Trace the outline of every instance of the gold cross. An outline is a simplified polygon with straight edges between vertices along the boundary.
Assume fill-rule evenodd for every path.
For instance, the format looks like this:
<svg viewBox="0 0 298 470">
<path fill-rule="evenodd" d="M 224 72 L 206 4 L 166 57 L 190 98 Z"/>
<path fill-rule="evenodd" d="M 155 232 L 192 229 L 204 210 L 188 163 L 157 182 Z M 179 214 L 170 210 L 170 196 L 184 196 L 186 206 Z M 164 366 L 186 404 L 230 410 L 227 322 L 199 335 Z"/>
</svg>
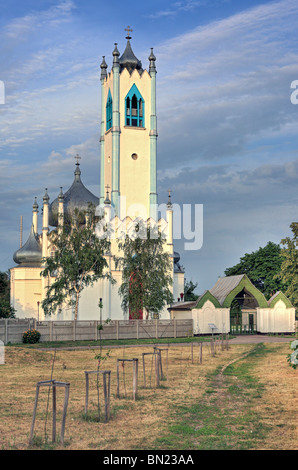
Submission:
<svg viewBox="0 0 298 470">
<path fill-rule="evenodd" d="M 77 161 L 76 164 L 79 165 L 79 160 L 82 158 L 78 155 L 80 154 L 76 154 L 76 156 L 74 157 Z"/>
<path fill-rule="evenodd" d="M 131 38 L 129 34 L 130 32 L 134 32 L 133 31 L 130 27 L 129 25 L 126 29 L 125 27 L 125 32 L 126 30 L 128 34 L 127 39 L 130 39 Z"/>
</svg>

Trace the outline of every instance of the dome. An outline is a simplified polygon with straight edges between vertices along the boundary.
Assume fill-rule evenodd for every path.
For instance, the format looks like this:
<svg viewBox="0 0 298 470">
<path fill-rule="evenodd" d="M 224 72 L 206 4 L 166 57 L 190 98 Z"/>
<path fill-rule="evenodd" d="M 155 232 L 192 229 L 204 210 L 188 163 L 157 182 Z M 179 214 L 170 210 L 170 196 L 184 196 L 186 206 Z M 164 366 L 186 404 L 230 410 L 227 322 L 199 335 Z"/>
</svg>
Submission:
<svg viewBox="0 0 298 470">
<path fill-rule="evenodd" d="M 34 228 L 33 224 L 32 224 L 30 233 L 28 239 L 24 245 L 20 249 L 15 252 L 13 256 L 13 260 L 18 264 L 25 266 L 39 266 L 41 262 L 42 258 L 42 250 L 40 244 L 36 235 L 35 236 Z"/>
<path fill-rule="evenodd" d="M 120 69 L 120 73 L 126 67 L 130 74 L 136 69 L 138 70 L 140 74 L 143 72 L 142 65 L 141 61 L 135 56 L 132 50 L 129 38 L 127 38 L 127 43 L 126 48 L 122 55 L 119 59 Z"/>
<path fill-rule="evenodd" d="M 84 185 L 81 180 L 81 172 L 79 168 L 79 163 L 75 163 L 77 167 L 74 173 L 75 177 L 71 187 L 69 189 L 64 195 L 64 216 L 66 220 L 72 218 L 74 214 L 74 209 L 79 209 L 79 211 L 86 211 L 90 203 L 96 207 L 98 206 L 99 202 L 99 198 L 92 194 Z M 49 211 L 49 225 L 54 226 L 54 227 L 58 226 L 58 218 L 59 196 L 50 204 Z"/>
<path fill-rule="evenodd" d="M 184 272 L 183 268 L 180 264 L 180 254 L 178 252 L 174 252 L 174 272 Z"/>
</svg>

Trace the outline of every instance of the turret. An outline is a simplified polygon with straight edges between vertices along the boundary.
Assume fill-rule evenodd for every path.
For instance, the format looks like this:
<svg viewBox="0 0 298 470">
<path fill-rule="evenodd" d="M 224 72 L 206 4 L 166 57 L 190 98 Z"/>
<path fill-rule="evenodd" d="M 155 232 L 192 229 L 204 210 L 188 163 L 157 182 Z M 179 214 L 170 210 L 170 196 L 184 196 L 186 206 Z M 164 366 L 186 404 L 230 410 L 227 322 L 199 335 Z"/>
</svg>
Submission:
<svg viewBox="0 0 298 470">
<path fill-rule="evenodd" d="M 34 203 L 32 207 L 33 209 L 32 222 L 35 234 L 39 233 L 38 232 L 38 209 L 39 207 L 37 202 L 37 198 L 35 196 L 35 200 Z"/>
<path fill-rule="evenodd" d="M 42 256 L 43 258 L 48 256 L 48 242 L 49 222 L 49 197 L 47 192 L 47 188 L 46 187 L 45 193 L 43 197 L 43 217 L 42 238 Z"/>
</svg>

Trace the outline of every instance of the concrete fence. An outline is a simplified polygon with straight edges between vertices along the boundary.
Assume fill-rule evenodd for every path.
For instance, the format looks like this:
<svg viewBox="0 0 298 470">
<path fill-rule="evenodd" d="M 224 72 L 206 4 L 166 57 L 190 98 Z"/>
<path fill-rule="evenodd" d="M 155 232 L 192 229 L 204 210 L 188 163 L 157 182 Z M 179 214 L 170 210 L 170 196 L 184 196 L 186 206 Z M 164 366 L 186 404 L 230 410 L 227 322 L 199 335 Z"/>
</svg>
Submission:
<svg viewBox="0 0 298 470">
<path fill-rule="evenodd" d="M 0 339 L 4 344 L 11 343 L 21 343 L 24 332 L 30 329 L 35 329 L 39 331 L 41 335 L 40 342 L 53 341 L 74 341 L 87 340 L 96 341 L 100 339 L 100 334 L 102 339 L 150 339 L 189 337 L 193 335 L 193 323 L 192 319 L 179 320 L 181 319 L 163 320 L 158 319 L 150 320 L 117 320 L 111 321 L 107 324 L 103 321 L 103 328 L 100 332 L 98 328 L 100 321 L 38 321 L 32 318 L 28 319 L 0 319 Z"/>
</svg>

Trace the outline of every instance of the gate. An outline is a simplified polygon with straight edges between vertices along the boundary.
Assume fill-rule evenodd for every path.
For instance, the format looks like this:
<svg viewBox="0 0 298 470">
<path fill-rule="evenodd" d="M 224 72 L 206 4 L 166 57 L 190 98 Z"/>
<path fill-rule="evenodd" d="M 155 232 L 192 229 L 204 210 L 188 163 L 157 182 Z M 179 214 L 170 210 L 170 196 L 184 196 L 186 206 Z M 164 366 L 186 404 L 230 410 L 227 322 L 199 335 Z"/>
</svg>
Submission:
<svg viewBox="0 0 298 470">
<path fill-rule="evenodd" d="M 257 328 L 256 324 L 252 323 L 253 324 L 244 325 L 232 325 L 230 326 L 230 330 L 231 334 L 236 335 L 241 335 L 256 334 L 257 332 Z"/>
<path fill-rule="evenodd" d="M 257 326 L 255 322 L 256 320 L 256 314 L 255 310 L 250 310 L 246 309 L 242 311 L 242 314 L 240 318 L 237 323 L 236 319 L 234 317 L 234 322 L 231 321 L 231 325 L 230 328 L 231 334 L 237 335 L 241 335 L 256 334 L 257 332 Z"/>
</svg>

